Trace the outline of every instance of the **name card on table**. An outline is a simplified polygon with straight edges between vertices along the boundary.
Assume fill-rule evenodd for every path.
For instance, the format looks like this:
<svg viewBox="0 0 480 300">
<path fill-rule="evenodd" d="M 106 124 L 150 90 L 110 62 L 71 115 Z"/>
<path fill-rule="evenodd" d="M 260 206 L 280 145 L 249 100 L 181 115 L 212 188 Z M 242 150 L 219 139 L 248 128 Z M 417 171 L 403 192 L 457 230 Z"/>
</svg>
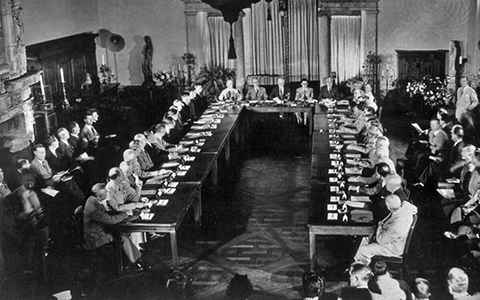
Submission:
<svg viewBox="0 0 480 300">
<path fill-rule="evenodd" d="M 335 166 L 334 167 L 338 166 L 340 162 L 336 160 L 332 160 L 331 162 L 331 166 Z"/>
<path fill-rule="evenodd" d="M 329 180 L 330 183 L 334 183 L 338 182 L 338 178 L 336 177 L 330 177 Z"/>
<path fill-rule="evenodd" d="M 167 199 L 159 199 L 156 205 L 159 206 L 166 206 L 168 204 L 169 200 Z"/>
<path fill-rule="evenodd" d="M 341 159 L 341 158 L 340 154 L 331 154 L 329 155 L 330 159 L 334 159 L 337 160 Z"/>
<path fill-rule="evenodd" d="M 178 186 L 179 182 L 170 182 L 167 187 L 170 188 L 176 188 Z"/>
<path fill-rule="evenodd" d="M 140 215 L 140 219 L 145 220 L 151 220 L 153 218 L 154 214 L 155 213 L 150 213 L 142 212 Z"/>
<path fill-rule="evenodd" d="M 175 193 L 176 189 L 174 188 L 168 188 L 164 190 L 163 193 L 167 195 L 171 195 Z"/>
<path fill-rule="evenodd" d="M 187 155 L 183 157 L 184 161 L 189 162 L 193 161 L 196 159 L 194 158 L 196 157 Z"/>
<path fill-rule="evenodd" d="M 338 207 L 337 204 L 328 204 L 327 206 L 327 210 L 330 211 L 337 211 Z"/>
<path fill-rule="evenodd" d="M 176 177 L 177 176 L 181 177 L 186 175 L 187 173 L 187 171 L 179 171 L 176 173 Z"/>
<path fill-rule="evenodd" d="M 330 186 L 330 192 L 338 192 L 339 191 L 339 187 L 337 186 Z"/>
<path fill-rule="evenodd" d="M 193 153 L 200 153 L 201 149 L 197 146 L 193 146 L 190 148 L 190 152 Z"/>
<path fill-rule="evenodd" d="M 211 124 L 210 126 L 209 124 L 209 128 L 215 130 L 213 129 L 217 129 L 217 124 Z"/>
<path fill-rule="evenodd" d="M 215 119 L 213 123 L 215 124 L 213 125 L 220 124 L 221 123 L 221 119 Z"/>
<path fill-rule="evenodd" d="M 339 196 L 331 196 L 330 198 L 330 202 L 339 202 L 340 198 Z"/>
<path fill-rule="evenodd" d="M 329 169 L 328 174 L 337 174 L 338 173 L 337 169 Z"/>
<path fill-rule="evenodd" d="M 179 170 L 182 171 L 187 171 L 192 167 L 189 165 L 181 165 L 180 167 L 179 165 Z"/>
<path fill-rule="evenodd" d="M 360 158 L 361 156 L 361 154 L 357 153 L 346 153 L 346 157 L 349 158 Z"/>
<path fill-rule="evenodd" d="M 370 197 L 368 196 L 351 196 L 351 201 L 364 202 L 371 202 Z"/>
<path fill-rule="evenodd" d="M 338 213 L 328 213 L 327 216 L 327 220 L 338 220 Z"/>
</svg>

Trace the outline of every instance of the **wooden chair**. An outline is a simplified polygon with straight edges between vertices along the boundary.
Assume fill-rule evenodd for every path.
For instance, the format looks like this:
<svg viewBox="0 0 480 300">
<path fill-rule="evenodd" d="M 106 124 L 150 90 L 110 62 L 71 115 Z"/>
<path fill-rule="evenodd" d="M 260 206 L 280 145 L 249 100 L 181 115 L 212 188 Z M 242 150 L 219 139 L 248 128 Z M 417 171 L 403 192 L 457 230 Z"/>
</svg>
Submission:
<svg viewBox="0 0 480 300">
<path fill-rule="evenodd" d="M 400 279 L 407 281 L 411 280 L 410 271 L 408 265 L 408 259 L 409 249 L 415 226 L 419 215 L 415 214 L 410 228 L 407 237 L 403 254 L 399 257 L 380 256 L 378 255 L 373 257 L 379 258 L 385 261 L 389 267 L 389 269 L 393 266 L 399 266 L 399 275 Z"/>
</svg>

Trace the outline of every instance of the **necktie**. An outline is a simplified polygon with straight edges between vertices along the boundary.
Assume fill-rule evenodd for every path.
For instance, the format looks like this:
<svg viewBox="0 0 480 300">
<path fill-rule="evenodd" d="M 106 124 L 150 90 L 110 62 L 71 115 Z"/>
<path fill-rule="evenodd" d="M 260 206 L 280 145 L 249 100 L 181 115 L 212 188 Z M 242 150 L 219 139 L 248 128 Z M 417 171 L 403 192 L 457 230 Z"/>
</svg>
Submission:
<svg viewBox="0 0 480 300">
<path fill-rule="evenodd" d="M 98 133 L 94 127 L 93 126 L 91 127 L 93 135 L 96 136 L 98 135 Z"/>
<path fill-rule="evenodd" d="M 281 98 L 283 95 L 283 87 L 280 87 L 280 92 L 279 93 Z"/>
</svg>

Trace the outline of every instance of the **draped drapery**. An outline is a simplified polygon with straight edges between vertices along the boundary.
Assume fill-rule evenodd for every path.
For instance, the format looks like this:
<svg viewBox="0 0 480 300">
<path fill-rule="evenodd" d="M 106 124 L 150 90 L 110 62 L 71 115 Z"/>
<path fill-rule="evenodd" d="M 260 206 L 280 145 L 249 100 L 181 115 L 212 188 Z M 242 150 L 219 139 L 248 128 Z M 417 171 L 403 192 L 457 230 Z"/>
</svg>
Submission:
<svg viewBox="0 0 480 300">
<path fill-rule="evenodd" d="M 268 9 L 268 4 L 263 1 L 252 5 L 251 9 L 245 9 L 245 16 L 243 20 L 245 36 L 244 41 L 245 41 L 246 57 L 246 74 L 252 74 L 284 75 L 284 43 L 282 21 L 278 11 L 278 0 L 270 2 L 271 8 L 271 21 L 267 21 Z M 261 77 L 261 84 L 273 84 L 275 79 L 271 77 Z"/>
<path fill-rule="evenodd" d="M 223 17 L 219 16 L 208 16 L 207 19 L 209 31 L 210 39 L 210 46 L 208 50 L 210 55 L 210 61 L 208 65 L 211 67 L 214 66 L 223 65 L 229 68 L 235 68 L 235 60 L 228 60 L 228 52 L 230 33 L 230 24 L 224 21 Z"/>
<path fill-rule="evenodd" d="M 296 1 L 289 1 L 289 20 L 290 76 L 290 81 L 299 81 L 304 77 L 311 80 L 319 80 L 319 51 L 318 16 L 317 4 L 317 0 L 298 0 Z"/>
<path fill-rule="evenodd" d="M 360 75 L 362 58 L 361 55 L 361 16 L 332 16 L 331 25 L 331 68 L 337 75 L 338 83 Z"/>
</svg>

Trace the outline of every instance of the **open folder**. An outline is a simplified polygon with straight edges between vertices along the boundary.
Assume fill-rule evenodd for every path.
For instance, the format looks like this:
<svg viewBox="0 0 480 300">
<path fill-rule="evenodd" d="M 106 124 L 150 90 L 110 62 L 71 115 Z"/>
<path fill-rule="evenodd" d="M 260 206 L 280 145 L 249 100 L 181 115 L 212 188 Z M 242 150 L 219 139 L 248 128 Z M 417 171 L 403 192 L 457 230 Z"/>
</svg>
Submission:
<svg viewBox="0 0 480 300">
<path fill-rule="evenodd" d="M 423 129 L 417 124 L 419 123 L 412 123 L 411 125 L 415 128 L 418 133 L 421 134 L 423 133 Z"/>
<path fill-rule="evenodd" d="M 451 199 L 455 198 L 454 190 L 452 189 L 437 189 L 437 192 L 443 197 L 447 199 Z"/>
</svg>

